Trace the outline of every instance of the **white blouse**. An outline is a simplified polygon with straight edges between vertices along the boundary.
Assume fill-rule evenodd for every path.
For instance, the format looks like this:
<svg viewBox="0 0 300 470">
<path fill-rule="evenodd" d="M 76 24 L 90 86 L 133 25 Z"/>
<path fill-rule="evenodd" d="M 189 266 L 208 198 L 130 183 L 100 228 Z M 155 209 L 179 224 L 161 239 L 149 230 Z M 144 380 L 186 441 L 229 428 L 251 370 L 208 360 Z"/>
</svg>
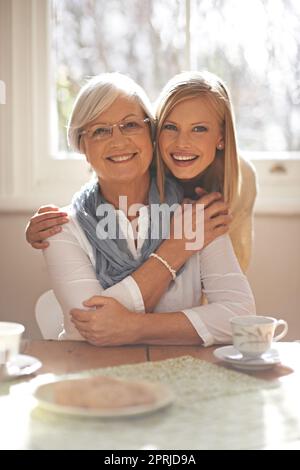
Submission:
<svg viewBox="0 0 300 470">
<path fill-rule="evenodd" d="M 247 278 L 242 272 L 233 250 L 229 235 L 223 235 L 215 240 L 199 252 L 195 253 L 186 263 L 183 270 L 170 285 L 168 289 L 163 295 L 153 311 L 158 312 L 183 312 L 192 324 L 206 346 L 216 343 L 226 343 L 231 342 L 231 331 L 229 319 L 237 315 L 255 315 L 255 302 Z M 128 276 L 120 282 L 109 288 L 103 289 L 96 277 L 95 270 L 95 260 L 92 247 L 79 224 L 70 205 L 63 209 L 69 213 L 70 222 L 62 226 L 62 231 L 49 239 L 50 246 L 44 250 L 44 255 L 50 276 L 54 292 L 63 311 L 64 317 L 64 329 L 58 338 L 66 340 L 84 340 L 70 320 L 69 312 L 73 308 L 85 308 L 81 303 L 93 295 L 103 295 L 113 297 L 129 309 L 136 312 L 145 313 L 145 308 L 142 295 L 138 285 L 132 276 Z M 135 258 L 139 256 L 148 224 L 147 210 L 145 206 L 145 211 L 141 210 L 138 222 L 138 235 L 136 247 L 131 224 L 123 212 L 117 211 L 118 218 L 121 230 L 128 236 L 127 241 L 129 249 Z M 207 296 L 208 304 L 202 306 L 200 301 L 202 292 Z"/>
</svg>

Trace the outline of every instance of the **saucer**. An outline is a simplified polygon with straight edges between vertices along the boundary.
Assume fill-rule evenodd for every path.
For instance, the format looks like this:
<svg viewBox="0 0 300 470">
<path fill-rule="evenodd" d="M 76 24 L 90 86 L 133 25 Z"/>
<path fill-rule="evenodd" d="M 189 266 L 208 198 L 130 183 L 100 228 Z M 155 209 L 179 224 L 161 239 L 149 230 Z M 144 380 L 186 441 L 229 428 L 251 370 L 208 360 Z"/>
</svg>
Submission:
<svg viewBox="0 0 300 470">
<path fill-rule="evenodd" d="M 17 354 L 10 363 L 12 372 L 5 376 L 5 380 L 12 380 L 20 377 L 29 375 L 35 372 L 41 368 L 42 364 L 40 360 L 32 356 L 21 354 Z"/>
<path fill-rule="evenodd" d="M 232 346 L 226 346 L 218 348 L 214 352 L 214 356 L 220 360 L 225 362 L 238 369 L 251 371 L 258 370 L 256 371 L 262 370 L 269 369 L 273 367 L 277 364 L 281 362 L 279 356 L 278 349 L 272 348 L 261 356 L 257 358 L 243 357 L 241 353 Z"/>
</svg>

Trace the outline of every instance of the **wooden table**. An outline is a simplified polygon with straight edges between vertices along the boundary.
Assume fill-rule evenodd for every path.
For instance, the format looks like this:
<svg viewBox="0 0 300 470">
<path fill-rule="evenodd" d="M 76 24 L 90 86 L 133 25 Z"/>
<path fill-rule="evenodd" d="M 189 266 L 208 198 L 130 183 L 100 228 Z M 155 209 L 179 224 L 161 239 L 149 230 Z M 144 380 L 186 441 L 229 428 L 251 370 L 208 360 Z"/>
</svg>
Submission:
<svg viewBox="0 0 300 470">
<path fill-rule="evenodd" d="M 85 342 L 77 341 L 64 341 L 42 340 L 40 341 L 33 341 L 29 343 L 24 352 L 26 354 L 36 357 L 41 360 L 43 366 L 37 373 L 50 373 L 60 374 L 81 371 L 86 369 L 90 369 L 111 366 L 115 366 L 123 364 L 132 364 L 147 361 L 147 348 L 143 346 L 115 347 L 100 348 L 91 345 Z"/>
<path fill-rule="evenodd" d="M 31 355 L 40 359 L 44 366 L 37 373 L 50 373 L 60 374 L 80 371 L 89 369 L 151 361 L 156 361 L 188 355 L 225 367 L 230 367 L 220 363 L 213 354 L 213 352 L 216 346 L 205 348 L 201 346 L 146 346 L 142 345 L 134 346 L 110 347 L 95 347 L 85 342 L 67 341 L 40 340 L 29 342 L 24 353 Z M 244 372 L 246 373 L 267 380 L 275 380 L 300 379 L 300 359 L 292 354 L 294 343 L 281 343 L 282 351 L 281 355 L 282 359 L 282 364 L 278 365 L 272 369 L 258 372 Z"/>
<path fill-rule="evenodd" d="M 300 411 L 299 406 L 300 384 L 300 345 L 293 343 L 280 343 L 280 354 L 282 363 L 267 371 L 242 373 L 271 381 L 280 382 L 280 387 L 259 387 L 258 393 L 249 395 L 247 391 L 237 395 L 221 396 L 203 401 L 199 401 L 198 411 L 187 419 L 180 419 L 183 408 L 172 407 L 165 411 L 135 420 L 118 420 L 112 421 L 76 419 L 44 412 L 35 407 L 32 396 L 25 389 L 33 385 L 25 380 L 14 386 L 15 392 L 9 393 L 9 387 L 4 384 L 0 388 L 0 448 L 9 449 L 130 449 L 143 448 L 143 444 L 158 444 L 157 449 L 195 449 L 194 445 L 199 443 L 201 448 L 225 449 L 266 448 L 300 449 Z M 23 353 L 39 358 L 44 365 L 37 373 L 36 381 L 48 379 L 46 374 L 61 374 L 105 367 L 164 360 L 188 355 L 224 367 L 213 355 L 214 347 L 204 348 L 200 346 L 134 346 L 98 348 L 83 342 L 61 341 L 30 341 Z M 172 428 L 168 427 L 170 415 L 177 421 L 172 421 Z M 130 436 L 138 436 L 137 440 L 130 441 Z M 192 372 L 188 377 L 194 377 Z"/>
</svg>

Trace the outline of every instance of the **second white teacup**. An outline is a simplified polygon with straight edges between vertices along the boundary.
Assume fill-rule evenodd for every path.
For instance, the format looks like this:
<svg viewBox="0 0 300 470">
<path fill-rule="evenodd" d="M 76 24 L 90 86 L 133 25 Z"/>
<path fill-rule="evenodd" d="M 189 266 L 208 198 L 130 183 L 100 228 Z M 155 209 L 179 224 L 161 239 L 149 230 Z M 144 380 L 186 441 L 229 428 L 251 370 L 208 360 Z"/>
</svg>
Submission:
<svg viewBox="0 0 300 470">
<path fill-rule="evenodd" d="M 272 317 L 262 316 L 242 316 L 240 317 L 235 317 L 230 320 L 233 336 L 233 345 L 243 356 L 256 358 L 260 356 L 271 348 L 272 341 L 277 341 L 283 338 L 286 334 L 288 330 L 288 323 L 284 320 L 278 320 Z M 278 335 L 274 337 L 275 330 L 279 325 L 283 325 L 284 327 L 283 331 Z"/>
</svg>

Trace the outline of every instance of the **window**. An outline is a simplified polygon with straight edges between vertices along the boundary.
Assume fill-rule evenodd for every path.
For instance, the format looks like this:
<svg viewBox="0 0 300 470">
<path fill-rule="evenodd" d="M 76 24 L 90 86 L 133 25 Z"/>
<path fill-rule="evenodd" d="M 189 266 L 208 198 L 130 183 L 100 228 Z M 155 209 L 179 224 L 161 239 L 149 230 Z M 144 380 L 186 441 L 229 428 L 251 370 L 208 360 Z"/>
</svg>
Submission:
<svg viewBox="0 0 300 470">
<path fill-rule="evenodd" d="M 55 72 L 54 82 L 56 99 L 56 120 L 58 131 L 57 150 L 67 151 L 65 126 L 75 96 L 86 78 L 106 71 L 118 71 L 128 74 L 144 87 L 151 99 L 155 98 L 165 82 L 174 74 L 186 67 L 185 50 L 185 2 L 181 0 L 132 0 L 125 2 L 121 0 L 51 0 L 52 61 Z"/>
<path fill-rule="evenodd" d="M 242 153 L 249 151 L 258 171 L 260 190 L 257 212 L 300 213 L 300 35 L 300 3 L 296 0 L 253 0 L 246 2 L 234 0 L 109 0 L 0 0 L 0 210 L 34 210 L 42 203 L 49 202 L 64 205 L 69 202 L 72 195 L 89 177 L 89 169 L 82 157 L 69 153 L 66 145 L 65 126 L 76 93 L 86 77 L 105 71 L 117 70 L 129 74 L 141 84 L 153 100 L 167 80 L 182 69 L 207 69 L 223 77 L 230 87 L 236 114 L 239 142 Z"/>
<path fill-rule="evenodd" d="M 121 0 L 52 0 L 52 55 L 55 73 L 55 88 L 58 134 L 57 149 L 67 151 L 65 126 L 74 97 L 82 84 L 83 78 L 105 71 L 117 70 L 131 75 L 144 87 L 153 100 L 171 76 L 186 68 L 198 70 L 206 69 L 215 73 L 225 80 L 231 92 L 235 110 L 240 148 L 247 151 L 300 151 L 300 145 L 300 3 L 296 0 L 252 0 L 248 3 L 237 0 L 132 0 L 128 3 Z"/>
</svg>

